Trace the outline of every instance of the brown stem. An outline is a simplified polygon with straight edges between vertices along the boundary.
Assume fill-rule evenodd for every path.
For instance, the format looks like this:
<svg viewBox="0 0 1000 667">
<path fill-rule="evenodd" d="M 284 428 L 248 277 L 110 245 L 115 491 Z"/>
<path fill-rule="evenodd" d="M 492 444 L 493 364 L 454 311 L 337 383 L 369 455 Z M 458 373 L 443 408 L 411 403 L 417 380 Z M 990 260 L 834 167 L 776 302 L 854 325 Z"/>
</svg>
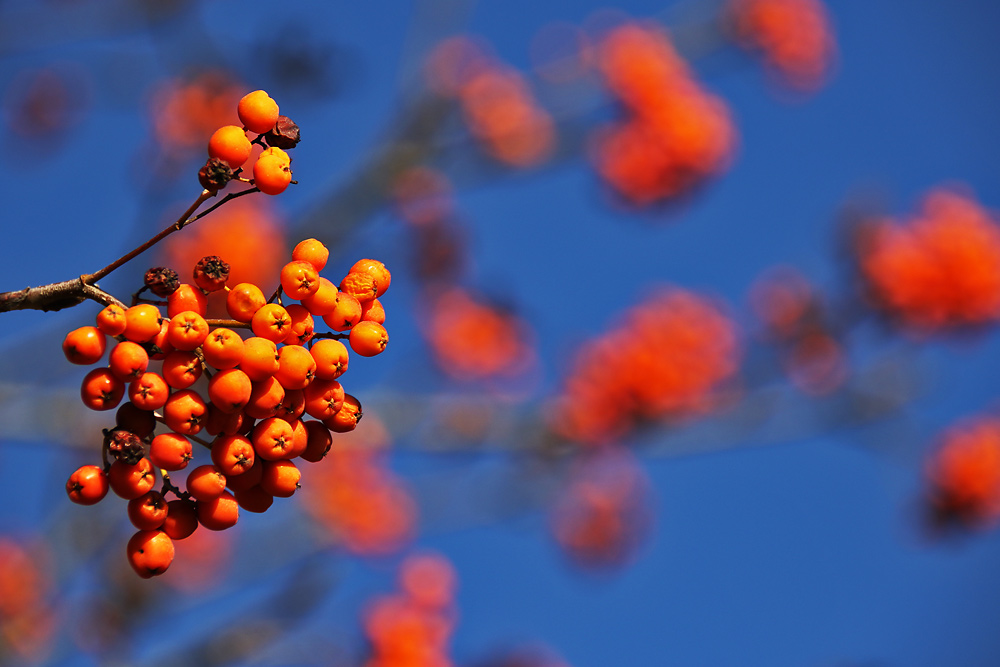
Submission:
<svg viewBox="0 0 1000 667">
<path fill-rule="evenodd" d="M 242 328 L 250 328 L 252 323 L 231 319 L 206 319 L 206 323 L 211 327 Z"/>
</svg>

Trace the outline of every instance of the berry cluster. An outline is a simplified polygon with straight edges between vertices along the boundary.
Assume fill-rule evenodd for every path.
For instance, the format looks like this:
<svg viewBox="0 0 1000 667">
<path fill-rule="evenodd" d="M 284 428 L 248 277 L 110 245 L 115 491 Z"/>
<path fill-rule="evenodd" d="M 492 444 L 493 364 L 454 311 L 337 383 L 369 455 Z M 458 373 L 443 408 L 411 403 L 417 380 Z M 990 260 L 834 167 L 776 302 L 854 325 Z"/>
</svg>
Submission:
<svg viewBox="0 0 1000 667">
<path fill-rule="evenodd" d="M 864 226 L 858 236 L 858 251 L 860 268 L 875 301 L 889 314 L 911 327 L 931 331 L 951 326 L 990 324 L 1000 319 L 1000 228 L 995 217 L 970 196 L 938 188 L 926 196 L 920 215 L 904 224 L 881 221 Z"/>
<path fill-rule="evenodd" d="M 291 159 L 285 149 L 295 148 L 300 139 L 299 127 L 286 116 L 280 115 L 277 103 L 262 89 L 245 95 L 238 103 L 237 112 L 243 126 L 227 125 L 218 128 L 212 135 L 208 144 L 209 160 L 199 173 L 199 179 L 203 187 L 212 192 L 216 192 L 227 184 L 250 158 L 255 143 L 268 146 L 258 156 L 252 167 L 254 185 L 264 194 L 277 195 L 284 191 L 292 181 Z M 247 137 L 247 131 L 258 134 L 257 138 L 252 141 Z"/>
<path fill-rule="evenodd" d="M 353 352 L 366 357 L 378 354 L 386 347 L 385 312 L 378 299 L 390 285 L 391 275 L 380 261 L 365 259 L 357 262 L 337 286 L 319 274 L 328 261 L 328 249 L 315 238 L 299 242 L 279 274 L 281 286 L 269 301 L 255 284 L 228 285 L 229 265 L 217 256 L 204 257 L 194 266 L 193 283 L 181 284 L 176 271 L 160 267 L 146 272 L 145 285 L 128 309 L 111 304 L 98 314 L 96 324 L 70 331 L 62 346 L 69 362 L 91 365 L 102 360 L 110 337 L 115 341 L 106 366 L 89 371 L 80 388 L 84 404 L 97 411 L 118 408 L 115 428 L 105 432 L 102 466 L 86 465 L 74 472 L 65 486 L 72 501 L 87 505 L 101 501 L 109 489 L 128 501 L 128 516 L 138 531 L 128 543 L 128 559 L 138 574 L 147 578 L 165 571 L 174 557 L 173 540 L 186 538 L 200 525 L 211 530 L 227 529 L 236 523 L 239 509 L 263 513 L 277 497 L 289 497 L 299 488 L 300 473 L 293 460 L 320 461 L 333 442 L 331 434 L 353 430 L 362 416 L 360 401 L 346 392 L 337 379 L 347 370 L 349 351 L 340 339 L 347 339 Z M 194 459 L 193 442 L 209 448 L 211 461 L 188 472 L 185 491 L 171 481 L 169 473 L 187 468 Z M 207 294 L 224 291 L 229 320 L 206 319 Z M 147 290 L 166 302 L 142 302 L 140 295 Z M 314 318 L 320 318 L 333 331 L 316 333 Z M 163 482 L 161 491 L 154 490 L 158 468 Z M 233 329 L 249 329 L 252 334 L 244 339 Z M 299 303 L 283 305 L 282 295 Z M 158 306 L 166 305 L 166 318 Z"/>
<path fill-rule="evenodd" d="M 825 7 L 819 0 L 732 0 L 727 10 L 736 39 L 744 47 L 761 51 L 769 67 L 791 86 L 802 89 L 813 89 L 822 84 L 834 58 L 835 47 L 830 20 Z"/>
<path fill-rule="evenodd" d="M 597 169 L 604 180 L 631 204 L 648 205 L 685 193 L 728 166 L 737 138 L 728 108 L 721 99 L 705 91 L 695 79 L 664 33 L 658 29 L 637 24 L 625 24 L 609 33 L 599 47 L 600 65 L 606 84 L 627 110 L 627 118 L 600 129 L 595 146 Z"/>
<path fill-rule="evenodd" d="M 735 325 L 716 303 L 702 296 L 678 289 L 670 289 L 634 308 L 622 318 L 618 327 L 584 346 L 578 354 L 562 395 L 553 412 L 555 430 L 566 438 L 587 443 L 605 443 L 626 435 L 630 429 L 643 420 L 677 418 L 706 411 L 715 406 L 720 385 L 735 374 L 738 368 L 739 348 Z"/>
</svg>

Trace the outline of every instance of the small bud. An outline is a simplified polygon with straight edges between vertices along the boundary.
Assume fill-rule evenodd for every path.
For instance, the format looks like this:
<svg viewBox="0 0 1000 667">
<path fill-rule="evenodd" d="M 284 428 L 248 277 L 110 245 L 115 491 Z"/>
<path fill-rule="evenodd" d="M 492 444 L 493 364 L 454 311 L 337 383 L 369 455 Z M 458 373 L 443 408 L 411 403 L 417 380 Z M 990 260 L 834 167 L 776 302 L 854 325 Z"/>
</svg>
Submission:
<svg viewBox="0 0 1000 667">
<path fill-rule="evenodd" d="M 202 289 L 207 292 L 212 292 L 221 289 L 226 285 L 230 272 L 230 265 L 223 260 L 219 256 L 214 255 L 201 258 L 197 263 L 194 268 L 193 276 L 196 284 Z"/>
<path fill-rule="evenodd" d="M 264 139 L 268 146 L 287 150 L 295 147 L 300 142 L 300 129 L 289 117 L 280 114 L 273 129 L 263 135 Z"/>
<path fill-rule="evenodd" d="M 227 162 L 221 159 L 212 157 L 208 159 L 205 165 L 199 170 L 198 175 L 199 181 L 203 188 L 214 194 L 223 188 L 234 176 L 233 170 Z"/>
<path fill-rule="evenodd" d="M 148 270 L 144 277 L 144 285 L 154 294 L 161 297 L 167 297 L 175 291 L 179 286 L 179 276 L 175 270 L 165 267 L 155 267 Z"/>
</svg>

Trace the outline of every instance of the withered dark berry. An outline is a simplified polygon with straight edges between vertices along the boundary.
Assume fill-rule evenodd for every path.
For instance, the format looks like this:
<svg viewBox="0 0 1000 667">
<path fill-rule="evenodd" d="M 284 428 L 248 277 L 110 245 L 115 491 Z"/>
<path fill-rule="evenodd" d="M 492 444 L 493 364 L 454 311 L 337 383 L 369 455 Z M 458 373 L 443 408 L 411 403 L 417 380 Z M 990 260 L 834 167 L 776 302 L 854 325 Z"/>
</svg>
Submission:
<svg viewBox="0 0 1000 667">
<path fill-rule="evenodd" d="M 294 148 L 300 142 L 300 129 L 291 119 L 283 115 L 279 115 L 278 119 L 273 129 L 263 135 L 262 136 L 269 147 L 274 147 L 286 150 Z"/>
<path fill-rule="evenodd" d="M 173 293 L 180 285 L 178 273 L 172 269 L 165 267 L 155 267 L 148 270 L 144 277 L 144 285 L 154 294 L 161 297 L 166 297 Z"/>
<path fill-rule="evenodd" d="M 206 292 L 211 292 L 219 290 L 225 287 L 227 281 L 230 273 L 230 265 L 226 262 L 216 255 L 212 255 L 203 257 L 195 264 L 193 275 L 195 282 L 200 288 Z"/>
</svg>

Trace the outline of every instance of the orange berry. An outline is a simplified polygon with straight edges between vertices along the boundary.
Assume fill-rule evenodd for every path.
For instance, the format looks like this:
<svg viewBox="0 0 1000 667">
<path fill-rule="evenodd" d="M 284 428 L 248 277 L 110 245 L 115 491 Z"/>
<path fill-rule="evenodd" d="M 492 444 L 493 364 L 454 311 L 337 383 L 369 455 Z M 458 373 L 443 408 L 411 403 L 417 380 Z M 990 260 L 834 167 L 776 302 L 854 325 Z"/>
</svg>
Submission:
<svg viewBox="0 0 1000 667">
<path fill-rule="evenodd" d="M 186 486 L 189 493 L 198 501 L 206 501 L 219 497 L 225 490 L 227 481 L 225 476 L 213 465 L 202 465 L 193 469 L 188 475 Z"/>
<path fill-rule="evenodd" d="M 273 376 L 279 368 L 277 347 L 274 341 L 259 337 L 251 337 L 244 341 L 244 354 L 240 364 L 241 368 L 253 382 L 260 382 Z"/>
<path fill-rule="evenodd" d="M 263 469 L 260 487 L 264 492 L 276 497 L 291 497 L 299 487 L 301 474 L 296 465 L 290 460 L 263 461 Z"/>
<path fill-rule="evenodd" d="M 301 299 L 301 303 L 313 316 L 323 316 L 332 312 L 336 308 L 339 291 L 333 283 L 324 277 L 319 278 L 320 285 L 316 292 Z"/>
<path fill-rule="evenodd" d="M 381 303 L 378 299 L 374 299 L 362 305 L 361 316 L 361 321 L 371 321 L 380 324 L 384 324 L 385 320 L 385 312 Z"/>
<path fill-rule="evenodd" d="M 279 368 L 274 377 L 278 380 L 284 389 L 288 390 L 303 389 L 311 383 L 315 375 L 316 362 L 307 349 L 299 345 L 286 345 L 279 350 Z"/>
<path fill-rule="evenodd" d="M 286 389 L 284 397 L 278 410 L 276 416 L 289 421 L 297 420 L 304 413 L 305 401 L 303 390 L 291 389 Z"/>
<path fill-rule="evenodd" d="M 82 365 L 88 365 L 98 362 L 102 357 L 106 348 L 106 335 L 96 326 L 84 326 L 67 333 L 62 345 L 65 356 L 72 363 Z"/>
<path fill-rule="evenodd" d="M 193 457 L 192 444 L 184 437 L 176 433 L 162 433 L 153 438 L 149 451 L 149 458 L 157 467 L 170 471 L 180 470 L 186 467 Z"/>
<path fill-rule="evenodd" d="M 160 333 L 162 320 L 160 312 L 156 307 L 150 304 L 138 304 L 127 309 L 125 313 L 126 323 L 124 334 L 125 338 L 133 342 L 140 343 L 151 341 Z"/>
<path fill-rule="evenodd" d="M 282 385 L 272 376 L 262 381 L 253 383 L 251 395 L 244 409 L 246 415 L 254 419 L 264 419 L 276 416 L 284 398 L 285 391 Z"/>
<path fill-rule="evenodd" d="M 232 435 L 240 432 L 244 418 L 242 411 L 238 411 L 233 413 L 227 413 L 212 403 L 208 404 L 208 410 L 205 422 L 204 429 L 209 435 Z"/>
<path fill-rule="evenodd" d="M 205 294 L 198 288 L 190 284 L 185 284 L 180 285 L 176 290 L 167 297 L 167 307 L 168 317 L 172 318 L 181 313 L 188 311 L 192 311 L 205 318 L 207 311 L 207 299 Z"/>
<path fill-rule="evenodd" d="M 213 405 L 226 413 L 235 413 L 241 411 L 251 397 L 252 386 L 250 378 L 241 370 L 235 368 L 224 370 L 215 374 L 209 382 L 208 391 L 209 398 Z"/>
<path fill-rule="evenodd" d="M 276 343 L 282 342 L 287 337 L 291 324 L 291 320 L 285 308 L 280 305 L 272 303 L 262 306 L 253 316 L 251 323 L 251 328 L 255 336 L 268 339 Z"/>
<path fill-rule="evenodd" d="M 107 368 L 98 368 L 91 371 L 85 376 L 81 385 L 81 397 L 85 405 L 91 409 L 101 411 L 113 409 L 120 403 L 126 388 L 124 382 L 118 378 Z"/>
<path fill-rule="evenodd" d="M 144 374 L 148 368 L 149 358 L 147 351 L 143 346 L 126 340 L 118 343 L 112 350 L 109 356 L 109 368 L 115 376 L 125 382 L 131 382 Z"/>
<path fill-rule="evenodd" d="M 168 332 L 168 340 L 176 350 L 190 351 L 200 346 L 209 333 L 209 327 L 204 318 L 194 311 L 185 311 L 171 317 Z"/>
<path fill-rule="evenodd" d="M 276 417 L 272 417 L 260 421 L 254 428 L 250 436 L 255 452 L 260 458 L 267 460 L 273 460 L 288 458 L 290 451 L 293 447 L 293 427 L 286 420 Z"/>
<path fill-rule="evenodd" d="M 198 527 L 198 522 L 195 503 L 188 500 L 177 499 L 167 502 L 167 516 L 161 528 L 172 540 L 181 540 L 190 536 Z"/>
<path fill-rule="evenodd" d="M 389 287 L 391 282 L 391 274 L 381 261 L 370 259 L 362 259 L 355 263 L 351 268 L 349 273 L 361 272 L 369 274 L 373 279 L 376 285 L 376 297 L 381 297 Z"/>
<path fill-rule="evenodd" d="M 292 179 L 292 173 L 289 162 L 273 154 L 263 154 L 255 161 L 253 168 L 254 184 L 263 194 L 274 195 L 282 193 L 288 186 Z"/>
<path fill-rule="evenodd" d="M 324 458 L 332 446 L 332 439 L 330 431 L 321 421 L 311 421 L 304 422 L 308 437 L 306 449 L 300 455 L 302 459 L 311 462 L 318 462 Z"/>
<path fill-rule="evenodd" d="M 305 403 L 305 412 L 316 419 L 322 420 L 332 418 L 342 407 L 345 395 L 342 385 L 335 380 L 321 380 L 317 379 L 304 389 Z"/>
<path fill-rule="evenodd" d="M 175 554 L 174 546 L 170 537 L 161 530 L 141 530 L 131 537 L 127 545 L 126 552 L 129 563 L 139 576 L 146 579 L 164 573 L 172 562 Z"/>
<path fill-rule="evenodd" d="M 163 360 L 170 352 L 174 351 L 173 347 L 169 340 L 169 320 L 163 318 L 161 321 L 160 330 L 154 338 L 148 342 L 149 355 L 151 360 Z"/>
<path fill-rule="evenodd" d="M 107 494 L 109 487 L 108 479 L 102 468 L 95 465 L 85 465 L 73 472 L 66 483 L 66 491 L 71 501 L 83 505 L 92 505 L 103 499 Z"/>
<path fill-rule="evenodd" d="M 352 350 L 361 355 L 367 357 L 375 356 L 383 351 L 387 344 L 388 338 L 386 330 L 382 325 L 372 321 L 363 321 L 352 327 L 349 337 L 349 342 Z"/>
<path fill-rule="evenodd" d="M 123 308 L 115 304 L 111 304 L 98 313 L 96 320 L 97 326 L 102 332 L 110 336 L 117 336 L 123 334 L 126 328 L 125 311 Z"/>
<path fill-rule="evenodd" d="M 315 293 L 320 287 L 318 272 L 314 265 L 307 261 L 293 260 L 282 267 L 280 274 L 280 281 L 283 291 L 291 298 L 298 300 L 304 297 Z"/>
<path fill-rule="evenodd" d="M 127 500 L 139 497 L 151 490 L 155 482 L 155 475 L 151 461 L 147 458 L 142 458 L 135 464 L 130 465 L 120 460 L 113 461 L 107 474 L 110 488 L 116 495 Z"/>
<path fill-rule="evenodd" d="M 323 424 L 332 431 L 338 433 L 344 433 L 354 430 L 361 419 L 363 415 L 360 402 L 353 396 L 349 394 L 345 394 L 343 405 L 339 411 L 332 417 L 323 421 Z"/>
<path fill-rule="evenodd" d="M 168 385 L 175 389 L 185 389 L 190 386 L 202 376 L 203 368 L 201 360 L 194 351 L 174 351 L 169 353 L 163 361 L 162 368 L 162 376 Z"/>
<path fill-rule="evenodd" d="M 174 393 L 169 397 L 163 408 L 163 416 L 166 426 L 173 431 L 186 435 L 194 435 L 201 431 L 207 410 L 206 403 L 195 390 L 185 389 Z"/>
<path fill-rule="evenodd" d="M 323 316 L 323 321 L 332 329 L 336 331 L 345 331 L 351 328 L 361 320 L 362 306 L 356 297 L 346 292 L 340 291 L 337 295 L 337 300 L 334 309 L 328 314 Z"/>
<path fill-rule="evenodd" d="M 328 261 L 329 255 L 329 250 L 323 243 L 314 238 L 310 238 L 299 242 L 292 251 L 292 256 L 293 260 L 308 261 L 315 267 L 317 271 L 322 271 Z"/>
<path fill-rule="evenodd" d="M 262 472 L 262 459 L 255 456 L 253 463 L 247 468 L 242 468 L 243 472 L 226 475 L 228 488 L 234 492 L 244 491 L 258 484 L 261 478 Z M 247 440 L 246 442 L 252 452 L 252 445 Z"/>
<path fill-rule="evenodd" d="M 378 284 L 374 276 L 368 272 L 358 271 L 353 271 L 348 273 L 339 285 L 339 289 L 355 297 L 359 302 L 363 303 L 371 300 L 379 296 L 378 289 Z"/>
<path fill-rule="evenodd" d="M 217 438 L 211 449 L 211 459 L 216 468 L 227 477 L 237 476 L 249 470 L 254 464 L 255 454 L 253 446 L 249 439 L 239 434 Z"/>
<path fill-rule="evenodd" d="M 315 376 L 317 379 L 332 380 L 341 376 L 348 369 L 349 357 L 347 348 L 341 341 L 332 339 L 323 339 L 315 343 L 310 350 L 316 362 Z"/>
<path fill-rule="evenodd" d="M 295 304 L 291 304 L 286 309 L 291 319 L 291 326 L 287 337 L 283 342 L 287 344 L 302 345 L 311 340 L 314 334 L 314 322 L 312 316 L 305 306 Z"/>
<path fill-rule="evenodd" d="M 258 90 L 247 94 L 238 102 L 237 113 L 247 130 L 260 134 L 266 133 L 273 129 L 278 119 L 279 113 L 279 108 L 276 102 L 263 90 Z"/>
<path fill-rule="evenodd" d="M 259 287 L 251 283 L 240 283 L 230 289 L 226 296 L 226 303 L 227 311 L 233 319 L 243 322 L 250 322 L 256 312 L 266 304 L 266 298 Z"/>
<path fill-rule="evenodd" d="M 201 525 L 210 530 L 217 531 L 228 529 L 236 524 L 238 520 L 239 508 L 234 496 L 228 492 L 224 492 L 221 496 L 212 500 L 197 503 L 197 510 L 198 520 Z"/>
<path fill-rule="evenodd" d="M 242 490 L 234 490 L 234 496 L 240 508 L 253 513 L 263 513 L 272 506 L 274 497 L 266 492 L 259 485 L 255 485 Z"/>
<path fill-rule="evenodd" d="M 227 162 L 233 170 L 240 168 L 248 159 L 252 151 L 252 146 L 243 129 L 234 125 L 229 125 L 218 128 L 211 136 L 208 146 L 208 153 L 210 157 L 218 158 Z"/>
<path fill-rule="evenodd" d="M 135 406 L 143 410 L 151 411 L 164 407 L 170 395 L 170 388 L 161 376 L 152 372 L 147 372 L 131 383 L 128 388 L 129 399 Z"/>
<path fill-rule="evenodd" d="M 307 449 L 309 434 L 304 422 L 300 419 L 296 418 L 291 419 L 286 416 L 280 417 L 289 422 L 292 427 L 293 435 L 292 447 L 287 456 L 288 459 L 293 459 L 299 456 Z"/>
<path fill-rule="evenodd" d="M 220 370 L 235 368 L 242 360 L 244 352 L 244 343 L 242 338 L 232 330 L 220 327 L 211 331 L 202 344 L 202 350 L 206 364 Z"/>
<path fill-rule="evenodd" d="M 165 520 L 168 512 L 167 502 L 158 491 L 152 490 L 142 495 L 129 501 L 127 505 L 127 514 L 132 524 L 140 530 L 158 530 Z"/>
</svg>

